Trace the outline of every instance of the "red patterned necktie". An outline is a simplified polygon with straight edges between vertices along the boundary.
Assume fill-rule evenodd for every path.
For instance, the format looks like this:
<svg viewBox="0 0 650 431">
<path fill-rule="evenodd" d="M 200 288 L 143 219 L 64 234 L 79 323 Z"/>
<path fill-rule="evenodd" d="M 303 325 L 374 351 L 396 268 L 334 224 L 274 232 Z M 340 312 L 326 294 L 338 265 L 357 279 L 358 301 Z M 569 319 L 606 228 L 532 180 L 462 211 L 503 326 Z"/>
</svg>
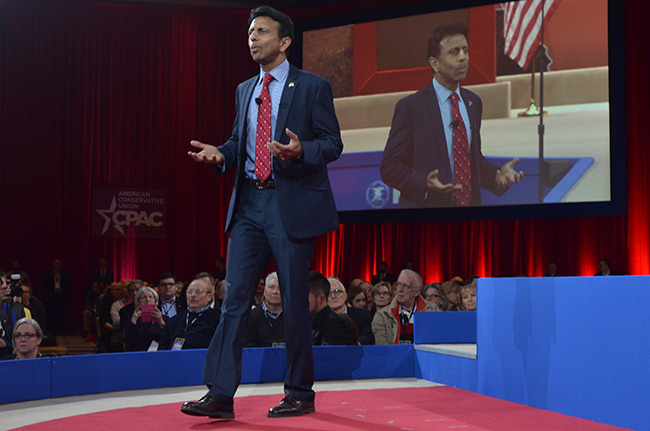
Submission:
<svg viewBox="0 0 650 431">
<path fill-rule="evenodd" d="M 462 189 L 454 194 L 454 199 L 457 205 L 461 206 L 465 206 L 469 205 L 471 198 L 471 177 L 470 162 L 467 131 L 459 110 L 458 97 L 457 93 L 452 93 L 449 97 L 451 101 L 452 107 L 453 147 L 454 165 L 454 174 L 455 184 L 462 186 Z"/>
<path fill-rule="evenodd" d="M 269 89 L 269 84 L 274 78 L 268 73 L 263 76 L 262 89 L 259 96 L 261 103 L 258 108 L 256 140 L 255 157 L 255 173 L 258 179 L 263 182 L 268 178 L 271 173 L 271 162 L 270 153 L 267 147 L 267 143 L 271 141 L 271 101 Z"/>
</svg>

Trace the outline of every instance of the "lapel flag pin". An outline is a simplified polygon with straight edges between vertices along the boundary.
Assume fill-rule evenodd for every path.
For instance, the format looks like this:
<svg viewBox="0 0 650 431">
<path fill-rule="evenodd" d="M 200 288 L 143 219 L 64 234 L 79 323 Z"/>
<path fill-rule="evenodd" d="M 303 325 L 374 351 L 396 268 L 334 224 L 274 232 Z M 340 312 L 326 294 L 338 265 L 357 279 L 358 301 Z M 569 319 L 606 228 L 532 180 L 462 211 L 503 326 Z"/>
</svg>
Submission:
<svg viewBox="0 0 650 431">
<path fill-rule="evenodd" d="M 290 82 L 288 86 L 290 89 L 290 87 L 294 87 L 294 83 L 292 82 Z"/>
</svg>

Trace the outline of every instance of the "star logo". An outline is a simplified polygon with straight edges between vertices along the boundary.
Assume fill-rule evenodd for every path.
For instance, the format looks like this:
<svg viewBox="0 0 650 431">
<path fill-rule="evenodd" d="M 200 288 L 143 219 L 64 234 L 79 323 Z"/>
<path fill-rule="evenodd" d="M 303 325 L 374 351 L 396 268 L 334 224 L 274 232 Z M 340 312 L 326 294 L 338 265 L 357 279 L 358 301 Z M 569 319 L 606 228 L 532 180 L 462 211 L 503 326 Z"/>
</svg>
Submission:
<svg viewBox="0 0 650 431">
<path fill-rule="evenodd" d="M 96 212 L 104 218 L 104 225 L 101 234 L 102 235 L 106 233 L 111 223 L 112 219 L 111 215 L 115 212 L 117 205 L 116 200 L 114 195 L 109 209 L 97 209 Z M 120 225 L 114 224 L 114 228 L 120 233 L 124 236 L 125 235 L 124 231 Z"/>
</svg>

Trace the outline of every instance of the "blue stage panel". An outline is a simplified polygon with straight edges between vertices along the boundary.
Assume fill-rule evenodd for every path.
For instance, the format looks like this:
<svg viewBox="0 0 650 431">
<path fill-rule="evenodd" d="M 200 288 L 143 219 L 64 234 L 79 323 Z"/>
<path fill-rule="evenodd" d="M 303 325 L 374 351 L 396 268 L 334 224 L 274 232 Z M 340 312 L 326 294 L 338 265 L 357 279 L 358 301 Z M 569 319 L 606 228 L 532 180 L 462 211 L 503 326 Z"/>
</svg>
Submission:
<svg viewBox="0 0 650 431">
<path fill-rule="evenodd" d="M 650 404 L 650 342 L 650 320 L 647 309 L 650 299 L 650 277 L 571 277 L 496 279 L 478 279 L 478 391 L 483 394 L 600 422 L 635 429 L 650 429 L 650 416 L 647 409 Z"/>
<path fill-rule="evenodd" d="M 46 398 L 52 397 L 51 376 L 51 366 L 50 358 L 38 358 L 36 359 L 14 360 L 0 361 L 0 404 Z"/>
<path fill-rule="evenodd" d="M 476 343 L 476 312 L 472 311 L 462 311 L 460 312 L 416 312 L 414 315 L 414 344 L 420 344 L 464 343 Z"/>
<path fill-rule="evenodd" d="M 412 345 L 367 345 L 365 346 L 320 346 L 314 347 L 314 368 L 316 380 L 329 380 L 379 378 L 414 377 L 414 357 Z"/>
<path fill-rule="evenodd" d="M 250 383 L 279 382 L 284 381 L 286 373 L 285 347 L 275 347 L 273 348 L 244 348 L 242 358 L 242 383 Z"/>
<path fill-rule="evenodd" d="M 193 385 L 202 384 L 201 375 L 206 349 L 196 350 L 116 353 L 57 357 L 52 359 L 52 397 L 97 393 L 128 390 Z"/>
<path fill-rule="evenodd" d="M 415 349 L 416 360 L 415 377 L 428 380 L 429 381 L 475 392 L 477 391 L 477 360 L 442 354 Z"/>
</svg>

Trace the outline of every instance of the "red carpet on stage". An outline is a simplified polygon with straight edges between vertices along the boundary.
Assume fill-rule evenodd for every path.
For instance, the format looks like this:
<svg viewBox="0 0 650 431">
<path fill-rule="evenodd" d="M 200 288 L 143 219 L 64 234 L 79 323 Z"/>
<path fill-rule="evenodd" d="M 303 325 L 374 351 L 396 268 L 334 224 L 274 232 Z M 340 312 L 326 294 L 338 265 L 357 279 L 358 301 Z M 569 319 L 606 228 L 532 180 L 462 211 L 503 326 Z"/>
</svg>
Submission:
<svg viewBox="0 0 650 431">
<path fill-rule="evenodd" d="M 23 427 L 18 430 L 61 431 L 94 429 L 103 430 L 136 430 L 140 431 L 233 429 L 238 430 L 368 430 L 372 431 L 405 430 L 445 430 L 454 429 L 471 430 L 526 431 L 573 430 L 615 430 L 620 428 L 533 408 L 448 387 L 385 389 L 317 392 L 316 413 L 300 417 L 281 419 L 266 418 L 267 409 L 281 400 L 278 395 L 235 398 L 235 409 L 236 419 L 229 421 L 187 416 L 180 413 L 180 403 L 108 411 L 82 415 L 49 421 Z"/>
</svg>

